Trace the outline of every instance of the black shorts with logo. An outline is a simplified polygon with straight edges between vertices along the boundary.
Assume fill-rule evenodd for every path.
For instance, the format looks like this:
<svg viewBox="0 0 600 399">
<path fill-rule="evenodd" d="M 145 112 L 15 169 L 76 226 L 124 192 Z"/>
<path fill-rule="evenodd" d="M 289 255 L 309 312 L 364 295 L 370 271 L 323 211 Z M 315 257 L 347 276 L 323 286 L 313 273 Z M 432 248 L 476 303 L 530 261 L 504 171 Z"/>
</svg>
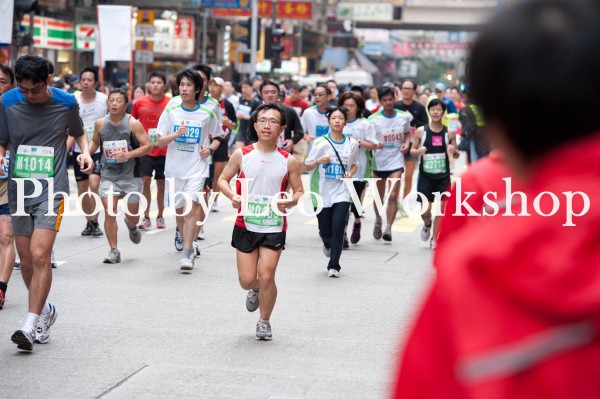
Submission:
<svg viewBox="0 0 600 399">
<path fill-rule="evenodd" d="M 245 253 L 251 253 L 260 247 L 265 247 L 276 251 L 282 249 L 284 249 L 286 236 L 286 232 L 272 233 L 257 233 L 249 231 L 236 225 L 235 224 L 233 232 L 231 245 L 238 250 Z"/>
</svg>

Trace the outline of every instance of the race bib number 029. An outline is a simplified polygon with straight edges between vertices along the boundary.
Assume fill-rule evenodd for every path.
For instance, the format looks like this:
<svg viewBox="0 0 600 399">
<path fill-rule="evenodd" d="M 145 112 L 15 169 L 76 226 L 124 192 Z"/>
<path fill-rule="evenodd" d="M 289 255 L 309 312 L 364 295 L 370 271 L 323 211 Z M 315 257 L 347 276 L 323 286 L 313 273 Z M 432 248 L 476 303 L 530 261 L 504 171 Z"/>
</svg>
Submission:
<svg viewBox="0 0 600 399">
<path fill-rule="evenodd" d="M 196 144 L 200 143 L 201 136 L 202 132 L 202 127 L 198 126 L 194 126 L 190 124 L 186 121 L 183 121 L 183 125 L 187 127 L 187 133 L 179 137 L 175 138 L 174 142 L 178 143 L 191 144 Z M 182 125 L 180 124 L 175 124 L 173 127 L 173 131 L 174 133 L 178 131 Z"/>
<path fill-rule="evenodd" d="M 15 155 L 13 173 L 14 177 L 21 178 L 36 178 L 40 179 L 54 177 L 54 147 L 36 146 L 20 145 Z"/>
</svg>

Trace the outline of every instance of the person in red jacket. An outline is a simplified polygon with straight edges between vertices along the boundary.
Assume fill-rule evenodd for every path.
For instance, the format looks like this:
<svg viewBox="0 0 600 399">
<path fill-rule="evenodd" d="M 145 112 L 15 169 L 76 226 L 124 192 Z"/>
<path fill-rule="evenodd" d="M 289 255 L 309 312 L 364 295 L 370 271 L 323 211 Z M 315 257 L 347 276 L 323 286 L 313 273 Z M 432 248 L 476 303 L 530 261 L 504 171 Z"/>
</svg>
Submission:
<svg viewBox="0 0 600 399">
<path fill-rule="evenodd" d="M 486 26 L 473 47 L 469 71 L 473 97 L 481 106 L 486 122 L 486 132 L 493 146 L 503 152 L 505 161 L 518 181 L 521 194 L 495 202 L 498 211 L 492 216 L 474 217 L 455 231 L 449 231 L 440 239 L 435 260 L 437 273 L 402 351 L 392 398 L 600 398 L 600 233 L 600 118 L 589 109 L 597 102 L 593 91 L 585 92 L 581 97 L 564 100 L 552 93 L 568 92 L 572 87 L 600 87 L 600 23 L 600 5 L 592 0 L 524 0 L 507 7 Z M 514 113 L 514 104 L 522 104 L 528 112 Z"/>
</svg>

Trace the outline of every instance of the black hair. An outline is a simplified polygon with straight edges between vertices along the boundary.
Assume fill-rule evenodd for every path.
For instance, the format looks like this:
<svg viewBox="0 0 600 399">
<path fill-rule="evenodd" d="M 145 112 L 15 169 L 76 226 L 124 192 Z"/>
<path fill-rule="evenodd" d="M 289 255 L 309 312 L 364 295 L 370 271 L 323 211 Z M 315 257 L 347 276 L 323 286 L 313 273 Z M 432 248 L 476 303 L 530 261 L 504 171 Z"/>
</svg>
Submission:
<svg viewBox="0 0 600 399">
<path fill-rule="evenodd" d="M 317 88 L 322 88 L 326 90 L 326 94 L 329 95 L 333 94 L 332 93 L 331 89 L 324 84 L 318 84 L 313 91 L 313 95 Z"/>
<path fill-rule="evenodd" d="M 333 79 L 329 79 L 331 80 L 327 80 L 325 83 L 325 85 L 332 82 L 333 83 L 336 85 L 337 88 L 338 86 L 337 82 Z"/>
<path fill-rule="evenodd" d="M 506 8 L 486 25 L 473 47 L 469 68 L 469 79 L 473 101 L 480 106 L 487 124 L 496 123 L 501 126 L 511 144 L 525 157 L 533 160 L 566 142 L 590 135 L 600 129 L 600 118 L 590 112 L 589 105 L 597 102 L 595 90 L 584 90 L 577 96 L 566 96 L 575 87 L 600 88 L 600 23 L 600 7 L 593 0 L 533 0 L 518 2 Z M 515 112 L 514 103 L 526 107 L 524 112 Z"/>
<path fill-rule="evenodd" d="M 186 69 L 176 74 L 176 81 L 178 88 L 183 78 L 187 78 L 194 83 L 194 87 L 197 91 L 195 94 L 195 99 L 198 100 L 204 84 L 202 77 L 193 69 Z"/>
<path fill-rule="evenodd" d="M 145 93 L 143 94 L 147 94 L 147 92 L 145 86 L 140 85 L 136 85 L 133 87 L 132 94 L 132 99 L 134 94 L 134 93 L 138 88 L 142 90 Z"/>
<path fill-rule="evenodd" d="M 359 94 L 364 97 L 364 91 L 362 86 L 356 85 L 354 85 L 350 87 L 350 91 Z"/>
<path fill-rule="evenodd" d="M 7 75 L 9 79 L 11 85 L 14 85 L 15 81 L 15 77 L 14 73 L 10 67 L 6 65 L 0 64 L 0 71 Z"/>
<path fill-rule="evenodd" d="M 251 81 L 247 79 L 247 80 L 242 81 L 240 84 L 240 89 L 242 85 L 247 85 L 251 87 L 253 86 L 251 85 L 253 85 Z"/>
<path fill-rule="evenodd" d="M 54 74 L 55 71 L 54 64 L 48 60 L 46 60 L 48 65 L 48 70 L 49 74 Z"/>
<path fill-rule="evenodd" d="M 97 68 L 93 67 L 86 67 L 82 69 L 79 75 L 80 81 L 81 79 L 83 74 L 87 72 L 92 73 L 94 77 L 94 81 L 97 83 L 99 79 L 98 70 Z"/>
<path fill-rule="evenodd" d="M 126 103 L 130 102 L 129 101 L 129 99 L 128 94 L 126 90 L 122 88 L 115 88 L 111 89 L 108 95 L 109 98 L 112 94 L 117 93 L 123 95 Z"/>
<path fill-rule="evenodd" d="M 326 111 L 326 115 L 329 123 L 331 117 L 333 113 L 337 111 L 341 112 L 344 116 L 346 122 L 348 119 L 349 113 L 348 109 L 344 106 L 340 106 L 342 107 L 331 107 Z"/>
<path fill-rule="evenodd" d="M 165 75 L 161 72 L 157 71 L 153 71 L 149 76 L 148 81 L 150 81 L 153 77 L 157 77 L 163 80 L 163 82 L 166 86 L 167 82 L 167 80 Z"/>
<path fill-rule="evenodd" d="M 349 99 L 354 100 L 357 106 L 357 117 L 359 118 L 363 115 L 365 108 L 365 101 L 363 97 L 352 90 L 353 91 L 346 92 L 341 95 L 338 101 L 338 106 L 340 107 L 344 106 L 344 102 Z"/>
<path fill-rule="evenodd" d="M 428 112 L 432 107 L 439 105 L 441 106 L 443 113 L 445 113 L 447 108 L 446 104 L 441 100 L 437 99 L 439 98 L 434 98 L 427 104 L 427 108 Z"/>
<path fill-rule="evenodd" d="M 395 98 L 395 93 L 394 88 L 386 86 L 382 86 L 378 88 L 377 89 L 378 97 L 380 101 L 384 96 L 388 96 L 390 95 Z"/>
<path fill-rule="evenodd" d="M 275 82 L 271 80 L 263 80 L 259 88 L 260 93 L 262 93 L 264 87 L 269 86 L 274 86 L 278 91 L 279 93 L 279 85 Z"/>
<path fill-rule="evenodd" d="M 24 55 L 17 60 L 14 73 L 16 81 L 21 82 L 24 80 L 30 80 L 34 83 L 45 82 L 50 74 L 49 69 L 49 62 L 42 57 L 33 55 Z"/>
<path fill-rule="evenodd" d="M 300 92 L 301 90 L 301 88 L 299 84 L 297 83 L 292 83 L 290 86 L 290 91 L 293 90 Z"/>
<path fill-rule="evenodd" d="M 253 142 L 258 141 L 258 136 L 256 130 L 254 126 L 258 119 L 258 114 L 265 111 L 270 109 L 278 111 L 280 114 L 280 122 L 282 127 L 287 124 L 287 118 L 284 110 L 281 105 L 273 103 L 264 103 L 259 106 L 250 116 L 248 130 L 247 135 L 249 140 Z"/>
<path fill-rule="evenodd" d="M 399 88 L 401 89 L 404 84 L 408 82 L 412 84 L 414 90 L 416 91 L 418 86 L 416 82 L 410 79 L 405 79 L 400 83 Z"/>
<path fill-rule="evenodd" d="M 209 66 L 204 64 L 195 64 L 191 69 L 196 71 L 200 71 L 204 73 L 206 76 L 207 80 L 211 79 L 213 73 L 213 69 Z M 202 89 L 202 86 L 199 88 Z"/>
</svg>

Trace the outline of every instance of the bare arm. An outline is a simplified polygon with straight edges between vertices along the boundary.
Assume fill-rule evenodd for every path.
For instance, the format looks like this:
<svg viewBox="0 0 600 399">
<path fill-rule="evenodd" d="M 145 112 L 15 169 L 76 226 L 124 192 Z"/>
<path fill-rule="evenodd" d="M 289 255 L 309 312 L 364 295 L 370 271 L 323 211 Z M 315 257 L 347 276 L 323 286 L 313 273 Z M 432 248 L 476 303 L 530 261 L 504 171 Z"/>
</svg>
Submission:
<svg viewBox="0 0 600 399">
<path fill-rule="evenodd" d="M 420 156 L 425 154 L 426 153 L 426 149 L 425 147 L 421 147 L 421 141 L 424 129 L 421 127 L 416 130 L 415 135 L 413 139 L 413 145 L 410 151 L 410 155 L 415 156 Z"/>
<path fill-rule="evenodd" d="M 94 132 L 92 138 L 90 142 L 89 149 L 91 153 L 95 153 L 97 149 L 101 146 L 100 139 L 100 132 L 103 126 L 104 120 L 105 119 L 99 119 L 95 121 L 94 126 Z"/>
<path fill-rule="evenodd" d="M 234 151 L 219 178 L 218 183 L 221 193 L 231 200 L 233 208 L 239 209 L 241 205 L 242 199 L 238 194 L 234 193 L 230 186 L 230 182 L 232 178 L 238 174 L 241 169 L 242 161 L 242 152 L 240 148 Z"/>
</svg>

